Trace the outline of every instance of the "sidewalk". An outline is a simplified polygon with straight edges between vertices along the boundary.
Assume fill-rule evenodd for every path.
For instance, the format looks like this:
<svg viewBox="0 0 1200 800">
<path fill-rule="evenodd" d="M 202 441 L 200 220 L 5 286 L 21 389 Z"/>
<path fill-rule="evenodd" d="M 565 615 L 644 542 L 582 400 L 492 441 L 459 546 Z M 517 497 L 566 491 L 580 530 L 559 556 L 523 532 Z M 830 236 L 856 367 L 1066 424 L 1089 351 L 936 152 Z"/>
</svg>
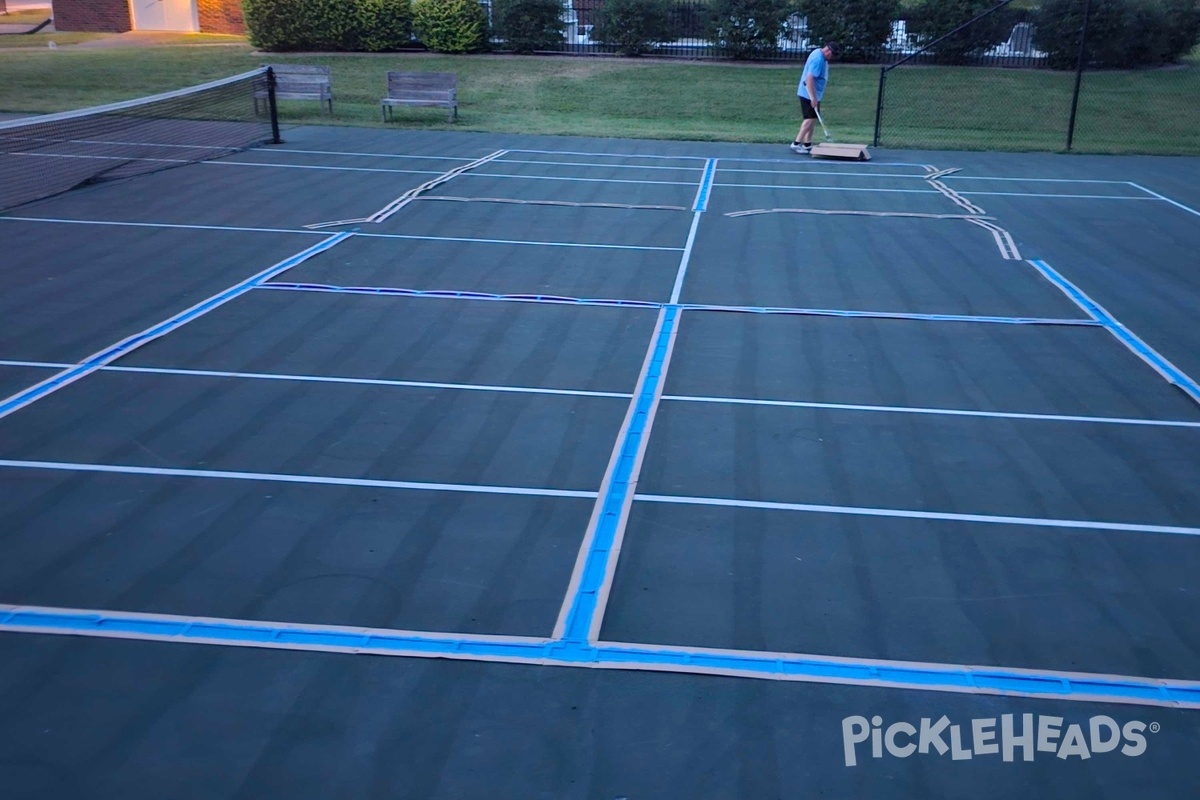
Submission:
<svg viewBox="0 0 1200 800">
<path fill-rule="evenodd" d="M 132 31 L 114 34 L 70 45 L 72 49 L 117 48 L 164 46 L 185 44 L 189 47 L 230 46 L 244 45 L 247 41 L 242 37 L 235 38 L 216 34 L 200 34 L 164 31 Z M 201 40 L 210 36 L 214 41 L 206 42 Z"/>
</svg>

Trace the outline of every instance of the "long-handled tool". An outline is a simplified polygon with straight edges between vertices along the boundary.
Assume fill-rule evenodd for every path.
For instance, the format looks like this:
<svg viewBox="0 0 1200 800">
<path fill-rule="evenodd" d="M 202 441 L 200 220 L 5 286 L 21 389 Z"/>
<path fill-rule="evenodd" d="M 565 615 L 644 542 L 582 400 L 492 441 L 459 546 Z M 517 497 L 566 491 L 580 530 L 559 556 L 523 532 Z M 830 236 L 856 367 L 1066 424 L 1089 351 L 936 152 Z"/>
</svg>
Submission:
<svg viewBox="0 0 1200 800">
<path fill-rule="evenodd" d="M 821 126 L 826 142 L 832 142 L 833 140 L 828 130 L 818 109 L 814 107 L 814 111 Z"/>
<path fill-rule="evenodd" d="M 865 161 L 870 160 L 870 155 L 866 145 L 854 144 L 835 144 L 831 135 L 824 122 L 819 110 L 814 109 L 823 132 L 826 142 L 814 145 L 810 154 L 814 157 L 819 157 Z"/>
</svg>

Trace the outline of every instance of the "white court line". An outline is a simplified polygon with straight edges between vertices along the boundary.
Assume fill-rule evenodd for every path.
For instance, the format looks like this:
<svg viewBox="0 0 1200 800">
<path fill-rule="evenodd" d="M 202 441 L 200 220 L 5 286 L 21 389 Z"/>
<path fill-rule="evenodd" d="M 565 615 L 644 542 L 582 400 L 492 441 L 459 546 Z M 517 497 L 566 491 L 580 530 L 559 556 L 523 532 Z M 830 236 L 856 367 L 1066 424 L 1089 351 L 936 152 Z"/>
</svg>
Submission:
<svg viewBox="0 0 1200 800">
<path fill-rule="evenodd" d="M 676 247 L 544 241 L 511 240 L 464 237 L 427 236 L 410 234 L 356 233 L 357 238 L 405 239 L 411 240 L 555 247 L 649 251 L 680 252 L 683 248 Z M 233 226 L 115 221 L 6 216 L 0 215 L 0 221 L 11 221 L 129 227 L 245 232 L 299 234 L 327 236 L 328 232 L 305 229 L 285 229 Z"/>
<path fill-rule="evenodd" d="M 419 490 L 474 494 L 508 495 L 563 498 L 595 499 L 598 492 L 505 486 L 437 483 L 269 473 L 96 464 L 0 459 L 0 467 L 73 472 L 81 472 L 254 481 L 300 484 Z"/>
<path fill-rule="evenodd" d="M 507 163 L 533 165 L 575 166 L 587 168 L 612 169 L 656 170 L 669 171 L 692 171 L 703 170 L 704 166 L 672 166 L 650 165 L 604 164 L 581 162 L 550 162 L 539 160 L 527 160 L 502 158 L 495 160 L 495 163 Z"/>
<path fill-rule="evenodd" d="M 476 243 L 584 248 L 647 251 L 679 252 L 684 248 L 661 246 L 647 246 L 597 243 L 582 243 L 547 241 L 513 240 L 475 238 L 465 237 L 450 237 L 398 234 L 366 233 L 356 233 L 357 238 L 412 239 L 426 241 L 438 241 Z"/>
<path fill-rule="evenodd" d="M 498 385 L 449 383 L 390 379 L 380 379 L 292 374 L 149 367 L 105 366 L 99 371 L 166 375 L 285 381 L 409 388 L 419 388 L 544 395 L 629 399 L 632 395 L 627 393 Z M 0 366 L 44 368 L 66 368 L 74 365 L 44 362 L 0 360 Z"/>
<path fill-rule="evenodd" d="M 287 169 L 394 174 L 441 175 L 445 173 L 429 170 L 412 170 L 388 168 L 374 168 L 319 165 L 304 165 L 222 160 L 212 160 L 197 163 L 213 165 L 242 166 Z M 468 172 L 458 176 L 521 180 L 531 180 L 646 185 L 666 185 L 693 186 L 695 181 L 664 181 L 604 178 L 592 178 L 575 176 L 529 175 L 498 173 L 484 173 Z M 124 160 L 156 160 L 154 159 L 120 159 Z"/>
<path fill-rule="evenodd" d="M 177 144 L 154 142 L 139 142 L 104 140 L 64 139 L 45 137 L 6 136 L 5 141 L 21 141 L 64 144 L 93 144 L 138 147 L 154 147 L 182 149 L 216 150 L 225 151 L 235 149 L 241 151 L 241 147 L 189 144 Z"/>
<path fill-rule="evenodd" d="M 193 161 L 185 159 L 109 156 L 27 152 L 10 152 L 5 155 L 45 158 L 61 158 L 91 160 L 104 160 L 129 162 L 133 161 L 142 162 L 189 164 Z"/>
<path fill-rule="evenodd" d="M 1193 215 L 1200 216 L 1200 211 L 1185 205 L 1147 188 L 1139 184 L 1132 182 L 1127 182 L 1132 186 L 1151 195 L 1158 200 L 1164 201 Z"/>
<path fill-rule="evenodd" d="M 326 232 L 299 229 L 256 228 L 256 227 L 166 223 L 134 222 L 29 217 L 0 215 L 0 221 L 9 221 L 106 226 L 196 230 L 243 232 L 300 234 L 328 236 Z"/>
<path fill-rule="evenodd" d="M 785 401 L 739 397 L 707 397 L 695 395 L 663 395 L 662 400 L 686 403 L 709 403 L 739 405 L 764 405 L 781 408 L 813 408 L 846 411 L 879 411 L 883 413 L 989 417 L 993 419 L 1099 423 L 1103 425 L 1135 425 L 1171 428 L 1200 428 L 1200 421 L 1139 419 L 1119 416 L 1084 416 L 1069 414 L 1035 414 L 1022 411 L 980 411 L 964 409 L 921 407 L 917 405 L 868 405 L 849 403 L 820 403 L 808 401 Z M 607 397 L 628 399 L 633 396 L 628 392 L 605 392 L 576 389 L 544 389 L 534 386 L 505 386 L 482 384 L 450 384 L 419 380 L 399 380 L 380 378 L 350 378 L 278 373 L 219 371 L 215 369 L 186 369 L 162 367 L 109 367 L 101 367 L 101 372 L 124 372 L 171 375 L 194 375 L 198 377 L 309 381 L 326 384 L 359 384 L 369 386 L 411 386 L 417 389 L 445 389 L 471 391 L 526 393 L 530 395 L 560 395 L 574 397 Z M 24 361 L 0 359 L 0 366 L 60 369 L 73 365 L 50 361 Z"/>
<path fill-rule="evenodd" d="M 776 189 L 788 190 L 856 192 L 869 193 L 906 193 L 939 194 L 936 190 L 871 187 L 850 187 L 783 184 L 770 185 L 742 183 L 720 183 L 713 186 L 723 188 Z"/>
<path fill-rule="evenodd" d="M 661 399 L 680 402 L 725 404 L 793 408 L 806 408 L 852 411 L 955 416 L 1079 423 L 1114 424 L 1159 427 L 1200 428 L 1200 421 L 1168 420 L 1013 412 L 984 411 L 930 407 L 895 406 L 794 401 L 683 395 L 666 395 Z"/>
<path fill-rule="evenodd" d="M 637 494 L 635 500 L 667 504 L 775 510 L 859 516 L 918 519 L 1071 529 L 1096 530 L 1200 536 L 1200 527 L 1195 527 L 1023 517 L 943 512 L 930 512 L 913 510 L 748 500 L 649 494 Z"/>
<path fill-rule="evenodd" d="M 1154 199 L 1140 197 L 1117 195 L 1095 195 L 1048 193 L 993 192 L 973 191 L 964 191 L 958 193 L 965 196 L 998 196 L 1042 198 L 1077 199 L 1122 200 L 1144 201 Z"/>
<path fill-rule="evenodd" d="M 989 177 L 958 174 L 944 176 L 940 179 L 991 181 L 1025 182 L 1064 183 L 1099 184 L 1126 185 L 1129 181 L 1090 179 L 1039 178 L 1029 177 Z"/>
<path fill-rule="evenodd" d="M 441 160 L 471 162 L 475 158 L 434 155 L 426 155 L 383 153 L 315 150 L 287 148 L 271 146 L 267 147 L 255 148 L 255 152 L 273 153 L 278 152 L 319 155 L 331 155 L 397 159 L 424 160 L 436 161 Z"/>
<path fill-rule="evenodd" d="M 365 173 L 432 175 L 439 175 L 443 173 L 432 170 L 414 170 L 394 168 L 375 168 L 323 165 L 310 165 L 224 160 L 208 160 L 196 163 L 208 165 L 227 166 L 258 167 L 276 169 L 289 169 Z"/>
<path fill-rule="evenodd" d="M 906 193 L 941 194 L 935 190 L 872 187 L 836 187 L 788 184 L 784 185 L 775 185 L 732 183 L 714 184 L 723 188 L 769 189 L 776 190 L 822 191 L 833 191 L 867 193 Z M 1032 193 L 973 191 L 975 192 L 956 192 L 964 196 L 995 196 L 1072 199 L 1123 200 L 1142 200 L 1147 201 L 1155 199 L 1150 197 L 1139 197 L 1116 195 L 1086 195 L 1055 193 Z"/>
<path fill-rule="evenodd" d="M 678 156 L 647 154 L 612 153 L 577 151 L 563 151 L 530 149 L 509 148 L 506 152 L 545 155 L 558 155 L 630 159 L 639 158 L 658 160 L 695 160 L 707 162 L 707 158 L 702 156 L 690 156 L 682 155 Z M 557 162 L 537 162 L 552 164 Z"/>
</svg>

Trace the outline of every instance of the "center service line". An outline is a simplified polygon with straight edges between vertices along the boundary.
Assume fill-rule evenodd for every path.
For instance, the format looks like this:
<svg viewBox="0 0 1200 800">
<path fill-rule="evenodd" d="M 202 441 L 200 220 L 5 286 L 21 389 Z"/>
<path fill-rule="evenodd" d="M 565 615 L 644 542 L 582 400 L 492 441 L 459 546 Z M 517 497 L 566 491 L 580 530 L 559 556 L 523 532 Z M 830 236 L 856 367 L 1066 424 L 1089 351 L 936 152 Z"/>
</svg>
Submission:
<svg viewBox="0 0 1200 800">
<path fill-rule="evenodd" d="M 706 210 L 718 159 L 708 158 L 693 205 L 694 215 L 669 303 L 661 308 L 656 328 L 637 385 L 599 493 L 553 634 L 554 638 L 579 644 L 598 638 L 642 464 L 674 345 L 680 309 L 677 305 L 690 259 L 700 218 Z"/>
<path fill-rule="evenodd" d="M 133 335 L 90 356 L 78 364 L 62 371 L 0 402 L 0 419 L 94 372 L 142 346 L 166 334 L 261 285 L 270 279 L 331 248 L 354 234 L 347 231 L 332 236 L 213 296 L 137 334 Z"/>
</svg>

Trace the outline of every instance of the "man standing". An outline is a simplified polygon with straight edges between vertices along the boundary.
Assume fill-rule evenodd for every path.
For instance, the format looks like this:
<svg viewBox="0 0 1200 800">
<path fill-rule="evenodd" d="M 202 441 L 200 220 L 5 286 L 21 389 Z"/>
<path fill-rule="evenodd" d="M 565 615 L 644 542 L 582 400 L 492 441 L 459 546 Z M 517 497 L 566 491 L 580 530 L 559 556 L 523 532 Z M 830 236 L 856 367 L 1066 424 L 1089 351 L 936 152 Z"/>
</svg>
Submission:
<svg viewBox="0 0 1200 800">
<path fill-rule="evenodd" d="M 813 50 L 806 62 L 798 87 L 798 95 L 802 111 L 802 125 L 790 149 L 794 153 L 811 154 L 813 134 L 819 108 L 828 78 L 828 61 L 837 57 L 838 47 L 837 42 L 827 42 L 823 47 Z"/>
</svg>

